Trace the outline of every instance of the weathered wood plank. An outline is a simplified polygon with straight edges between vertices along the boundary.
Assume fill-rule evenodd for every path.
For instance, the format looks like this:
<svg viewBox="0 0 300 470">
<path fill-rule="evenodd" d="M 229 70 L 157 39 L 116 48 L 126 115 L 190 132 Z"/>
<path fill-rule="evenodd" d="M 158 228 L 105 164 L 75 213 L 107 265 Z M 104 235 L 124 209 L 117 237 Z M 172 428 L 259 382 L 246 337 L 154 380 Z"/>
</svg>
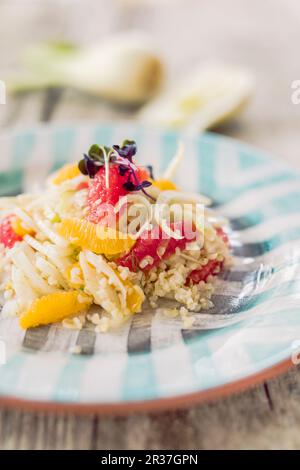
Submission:
<svg viewBox="0 0 300 470">
<path fill-rule="evenodd" d="M 91 417 L 57 416 L 0 410 L 0 444 L 3 449 L 130 449 L 228 449 L 232 448 L 241 449 L 261 448 L 272 449 L 300 449 L 300 437 L 299 433 L 300 417 L 299 397 L 300 393 L 300 378 L 299 369 L 296 369 L 268 383 L 272 400 L 271 407 L 263 386 L 257 387 L 252 390 L 226 398 L 215 403 L 199 405 L 188 410 L 161 413 L 156 415 L 138 415 L 127 417 Z"/>
</svg>

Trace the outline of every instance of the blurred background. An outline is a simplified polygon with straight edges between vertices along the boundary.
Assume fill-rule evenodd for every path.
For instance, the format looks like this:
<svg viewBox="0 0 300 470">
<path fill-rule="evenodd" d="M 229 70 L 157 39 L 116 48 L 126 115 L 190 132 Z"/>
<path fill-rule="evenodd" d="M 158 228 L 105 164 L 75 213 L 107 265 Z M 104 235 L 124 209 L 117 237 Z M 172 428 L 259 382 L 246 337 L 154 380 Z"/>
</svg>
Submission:
<svg viewBox="0 0 300 470">
<path fill-rule="evenodd" d="M 243 112 L 225 124 L 217 127 L 217 131 L 245 140 L 297 164 L 299 156 L 300 105 L 293 104 L 291 98 L 293 81 L 300 80 L 300 0 L 215 0 L 0 0 L 0 79 L 5 81 L 9 91 L 6 105 L 0 105 L 0 128 L 16 125 L 30 125 L 38 121 L 65 121 L 81 119 L 94 119 L 101 121 L 119 119 L 140 119 L 139 109 L 142 103 L 116 103 L 105 87 L 101 94 L 87 93 L 72 86 L 72 80 L 83 80 L 79 87 L 84 88 L 86 78 L 98 74 L 99 79 L 109 83 L 130 69 L 134 69 L 126 55 L 116 56 L 112 71 L 107 74 L 106 62 L 100 62 L 100 70 L 94 57 L 87 62 L 79 60 L 77 67 L 72 68 L 66 83 L 55 83 L 57 71 L 48 68 L 49 62 L 65 63 L 64 56 L 47 55 L 43 49 L 31 52 L 46 41 L 57 42 L 68 51 L 72 51 L 71 43 L 81 47 L 100 47 L 100 56 L 103 40 L 107 47 L 116 34 L 124 31 L 137 30 L 147 35 L 147 44 L 159 65 L 145 70 L 144 78 L 151 93 L 166 92 L 183 77 L 188 88 L 188 78 L 193 77 L 198 66 L 212 60 L 230 66 L 240 66 L 255 77 L 252 96 Z M 126 87 L 135 89 L 134 81 Z M 42 83 L 33 83 L 40 79 Z M 47 84 L 47 77 L 52 79 Z"/>
</svg>

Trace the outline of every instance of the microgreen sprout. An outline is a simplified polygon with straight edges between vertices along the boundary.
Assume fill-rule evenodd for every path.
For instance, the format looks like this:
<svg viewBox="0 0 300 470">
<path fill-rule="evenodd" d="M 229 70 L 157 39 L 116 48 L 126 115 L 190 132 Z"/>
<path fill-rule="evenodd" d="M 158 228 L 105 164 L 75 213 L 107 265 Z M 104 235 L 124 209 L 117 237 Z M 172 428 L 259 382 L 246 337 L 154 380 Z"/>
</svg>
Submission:
<svg viewBox="0 0 300 470">
<path fill-rule="evenodd" d="M 146 180 L 142 181 L 138 178 L 137 172 L 138 168 L 133 161 L 133 158 L 137 151 L 137 147 L 135 141 L 129 140 L 125 140 L 121 146 L 114 144 L 112 148 L 95 144 L 90 147 L 88 154 L 84 154 L 84 158 L 79 163 L 79 168 L 82 173 L 89 176 L 92 180 L 94 178 L 101 167 L 105 166 L 106 187 L 109 187 L 109 164 L 113 164 L 118 165 L 120 175 L 123 176 L 127 175 L 127 180 L 123 186 L 129 192 L 141 190 L 145 195 L 151 199 L 154 199 L 144 189 L 152 185 L 152 182 Z M 152 167 L 150 170 L 152 178 Z"/>
</svg>

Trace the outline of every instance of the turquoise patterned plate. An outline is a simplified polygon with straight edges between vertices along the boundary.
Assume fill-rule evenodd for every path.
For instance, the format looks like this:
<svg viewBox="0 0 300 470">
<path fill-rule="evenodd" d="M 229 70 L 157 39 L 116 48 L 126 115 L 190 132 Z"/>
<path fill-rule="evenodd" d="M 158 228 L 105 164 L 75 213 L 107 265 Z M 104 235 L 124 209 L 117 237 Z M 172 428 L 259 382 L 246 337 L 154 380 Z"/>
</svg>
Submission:
<svg viewBox="0 0 300 470">
<path fill-rule="evenodd" d="M 270 377 L 297 361 L 300 348 L 300 175 L 263 153 L 239 142 L 212 134 L 205 134 L 195 138 L 181 136 L 185 144 L 186 157 L 177 179 L 179 186 L 190 191 L 200 191 L 213 199 L 216 208 L 230 219 L 232 231 L 231 240 L 235 263 L 231 270 L 225 271 L 217 282 L 213 300 L 215 307 L 205 315 L 199 314 L 194 329 L 184 330 L 179 322 L 166 321 L 156 312 L 134 317 L 133 321 L 117 333 L 97 334 L 89 328 L 80 331 L 66 330 L 54 325 L 23 332 L 19 328 L 15 319 L 0 319 L 0 349 L 6 354 L 5 363 L 0 366 L 0 401 L 10 406 L 37 407 L 44 409 L 69 409 L 80 412 L 125 412 L 186 405 L 239 389 Z M 84 124 L 40 127 L 6 133 L 1 135 L 0 195 L 13 195 L 30 188 L 66 161 L 77 160 L 93 141 L 111 145 L 127 138 L 134 138 L 138 143 L 141 162 L 153 164 L 157 175 L 161 173 L 175 151 L 179 135 L 175 132 L 151 130 L 128 123 L 110 125 Z M 81 355 L 71 355 L 70 350 L 78 344 L 82 351 Z"/>
</svg>

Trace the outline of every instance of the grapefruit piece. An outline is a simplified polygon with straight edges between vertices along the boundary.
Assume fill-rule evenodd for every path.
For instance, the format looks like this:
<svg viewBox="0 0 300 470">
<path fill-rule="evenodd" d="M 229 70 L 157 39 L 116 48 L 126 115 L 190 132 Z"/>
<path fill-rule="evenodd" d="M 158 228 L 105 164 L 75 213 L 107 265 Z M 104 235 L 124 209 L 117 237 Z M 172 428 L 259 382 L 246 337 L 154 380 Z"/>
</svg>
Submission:
<svg viewBox="0 0 300 470">
<path fill-rule="evenodd" d="M 78 314 L 88 308 L 92 302 L 90 298 L 86 295 L 77 291 L 63 291 L 47 295 L 35 300 L 29 309 L 20 319 L 20 326 L 24 329 L 57 322 L 61 321 L 70 316 Z"/>
<path fill-rule="evenodd" d="M 13 222 L 15 218 L 15 216 L 13 215 L 9 215 L 4 218 L 0 224 L 0 243 L 1 243 L 7 248 L 12 248 L 15 244 L 17 242 L 22 241 L 23 237 L 16 233 L 14 229 L 13 228 Z"/>
</svg>

